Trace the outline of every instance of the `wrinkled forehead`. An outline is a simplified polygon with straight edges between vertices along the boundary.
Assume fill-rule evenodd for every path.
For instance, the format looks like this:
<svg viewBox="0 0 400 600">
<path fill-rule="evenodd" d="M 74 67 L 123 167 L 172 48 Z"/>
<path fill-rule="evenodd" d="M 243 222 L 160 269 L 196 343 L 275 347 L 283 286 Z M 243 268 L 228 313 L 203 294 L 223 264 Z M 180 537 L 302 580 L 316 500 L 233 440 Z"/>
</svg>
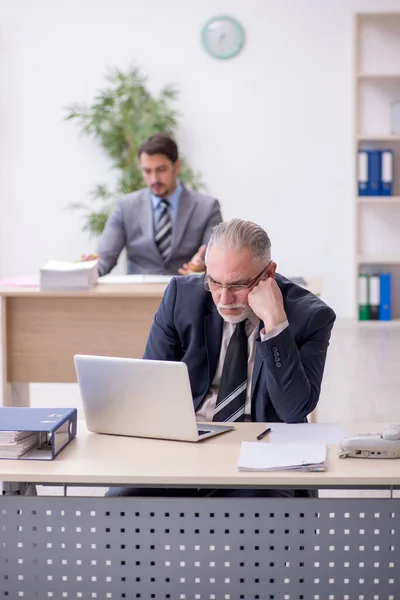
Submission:
<svg viewBox="0 0 400 600">
<path fill-rule="evenodd" d="M 210 277 L 216 281 L 223 283 L 237 281 L 241 280 L 246 281 L 255 275 L 259 271 L 259 266 L 255 260 L 254 256 L 248 248 L 233 249 L 229 248 L 221 248 L 217 246 L 212 246 L 208 249 L 206 262 L 207 272 Z"/>
</svg>

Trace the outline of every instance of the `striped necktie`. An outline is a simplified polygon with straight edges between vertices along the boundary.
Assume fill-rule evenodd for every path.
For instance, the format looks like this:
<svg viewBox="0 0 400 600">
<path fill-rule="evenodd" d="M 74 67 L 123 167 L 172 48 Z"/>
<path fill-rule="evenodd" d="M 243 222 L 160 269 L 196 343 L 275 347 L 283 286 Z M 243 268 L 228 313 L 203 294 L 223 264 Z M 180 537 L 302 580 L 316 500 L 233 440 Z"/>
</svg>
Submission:
<svg viewBox="0 0 400 600">
<path fill-rule="evenodd" d="M 169 202 L 165 199 L 161 199 L 160 204 L 161 209 L 161 213 L 155 229 L 155 242 L 163 260 L 165 261 L 170 253 L 172 236 L 172 226 L 171 217 L 169 211 Z"/>
<path fill-rule="evenodd" d="M 213 421 L 223 422 L 230 421 L 244 421 L 244 415 L 246 398 L 247 376 L 248 344 L 245 328 L 246 320 L 237 324 L 229 342 L 223 366 L 219 391 L 214 412 Z"/>
</svg>

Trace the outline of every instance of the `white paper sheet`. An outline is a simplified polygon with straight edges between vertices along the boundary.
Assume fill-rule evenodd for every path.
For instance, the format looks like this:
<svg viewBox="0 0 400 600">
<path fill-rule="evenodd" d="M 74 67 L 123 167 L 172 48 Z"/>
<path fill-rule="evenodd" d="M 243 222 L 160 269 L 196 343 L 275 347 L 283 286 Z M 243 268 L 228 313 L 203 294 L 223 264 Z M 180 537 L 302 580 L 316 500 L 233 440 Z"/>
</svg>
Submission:
<svg viewBox="0 0 400 600">
<path fill-rule="evenodd" d="M 347 429 L 340 424 L 332 423 L 300 423 L 296 424 L 276 423 L 270 423 L 271 431 L 268 438 L 271 443 L 294 443 L 298 444 L 309 443 L 339 444 L 342 439 L 350 435 Z M 260 432 L 262 431 L 263 427 L 260 427 Z"/>
</svg>

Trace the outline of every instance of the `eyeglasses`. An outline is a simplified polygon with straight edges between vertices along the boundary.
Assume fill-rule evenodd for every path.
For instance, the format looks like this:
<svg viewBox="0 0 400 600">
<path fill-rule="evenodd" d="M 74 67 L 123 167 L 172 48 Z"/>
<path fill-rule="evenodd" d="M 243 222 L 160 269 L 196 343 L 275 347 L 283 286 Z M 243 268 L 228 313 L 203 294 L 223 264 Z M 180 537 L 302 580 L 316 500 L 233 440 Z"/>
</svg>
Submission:
<svg viewBox="0 0 400 600">
<path fill-rule="evenodd" d="M 264 269 L 248 282 L 243 284 L 221 284 L 209 279 L 207 273 L 205 272 L 202 278 L 202 282 L 206 290 L 212 292 L 222 291 L 222 289 L 226 289 L 232 293 L 238 293 L 247 289 L 253 288 L 261 279 L 265 272 L 268 268 L 272 261 L 272 259 Z"/>
</svg>

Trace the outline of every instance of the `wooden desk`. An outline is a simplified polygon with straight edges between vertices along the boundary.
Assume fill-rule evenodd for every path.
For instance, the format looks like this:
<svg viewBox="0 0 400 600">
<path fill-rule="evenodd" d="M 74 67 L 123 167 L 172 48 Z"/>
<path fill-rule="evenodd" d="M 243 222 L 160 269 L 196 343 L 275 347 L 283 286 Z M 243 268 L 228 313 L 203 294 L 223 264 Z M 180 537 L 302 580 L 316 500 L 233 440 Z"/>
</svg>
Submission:
<svg viewBox="0 0 400 600">
<path fill-rule="evenodd" d="M 160 497 L 36 497 L 0 496 L 0 595 L 12 598 L 134 598 L 231 600 L 280 598 L 396 598 L 400 585 L 400 574 L 395 567 L 400 526 L 400 498 L 263 498 L 171 497 Z M 89 435 L 80 422 L 77 439 L 52 462 L 0 461 L 0 478 L 53 483 L 162 485 L 197 488 L 204 486 L 264 487 L 289 486 L 389 488 L 400 485 L 399 460 L 338 459 L 334 446 L 329 448 L 327 473 L 238 473 L 236 465 L 241 440 L 254 440 L 261 424 L 238 424 L 236 431 L 196 444 Z M 380 431 L 383 425 L 348 425 L 350 431 Z"/>
<path fill-rule="evenodd" d="M 140 358 L 143 353 L 152 321 L 159 305 L 167 284 L 141 284 L 99 284 L 93 291 L 75 292 L 56 291 L 52 292 L 42 292 L 37 288 L 9 287 L 0 289 L 2 300 L 3 393 L 3 406 L 29 406 L 29 383 L 66 383 L 77 382 L 72 358 L 75 353 L 123 357 Z M 321 289 L 321 279 L 309 277 L 306 288 L 319 296 Z"/>
<path fill-rule="evenodd" d="M 77 382 L 72 357 L 76 353 L 138 358 L 142 356 L 152 321 L 165 289 L 165 284 L 123 284 L 119 285 L 98 285 L 93 291 L 79 292 L 43 292 L 33 288 L 0 288 L 2 303 L 3 383 L 3 405 L 8 406 L 29 406 L 29 382 L 64 383 Z"/>
<path fill-rule="evenodd" d="M 104 486 L 113 485 L 147 487 L 270 487 L 314 487 L 323 488 L 342 487 L 346 488 L 370 486 L 381 487 L 400 487 L 400 461 L 391 460 L 339 459 L 336 446 L 328 446 L 328 470 L 322 473 L 281 471 L 277 472 L 239 472 L 236 467 L 241 441 L 256 441 L 257 434 L 266 427 L 263 423 L 237 423 L 233 431 L 196 443 L 93 434 L 87 431 L 84 421 L 78 421 L 78 437 L 70 443 L 54 461 L 0 461 L 0 481 L 83 485 L 87 484 Z M 381 431 L 383 425 L 363 424 L 350 424 L 345 427 L 351 432 Z"/>
</svg>

